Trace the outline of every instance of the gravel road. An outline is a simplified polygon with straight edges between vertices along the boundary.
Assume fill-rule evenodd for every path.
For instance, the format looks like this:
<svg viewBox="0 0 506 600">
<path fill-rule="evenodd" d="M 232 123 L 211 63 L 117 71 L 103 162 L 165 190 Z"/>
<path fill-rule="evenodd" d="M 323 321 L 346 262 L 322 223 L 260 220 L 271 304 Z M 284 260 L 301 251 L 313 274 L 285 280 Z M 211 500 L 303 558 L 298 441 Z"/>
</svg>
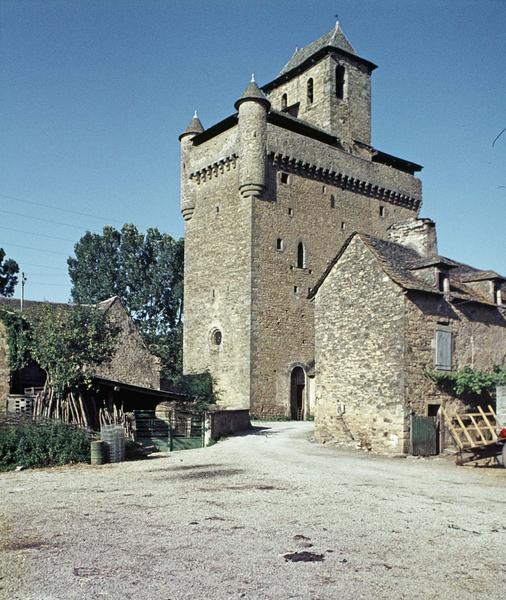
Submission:
<svg viewBox="0 0 506 600">
<path fill-rule="evenodd" d="M 187 451 L 143 461 L 96 467 L 81 465 L 63 468 L 0 474 L 0 597 L 12 600 L 86 600 L 106 598 L 146 600 L 213 599 L 320 599 L 399 598 L 497 600 L 506 595 L 506 469 L 457 467 L 447 459 L 386 458 L 311 443 L 311 423 L 260 423 L 251 435 L 231 437 L 207 449 Z M 289 555 L 316 559 L 312 562 L 286 560 Z"/>
</svg>

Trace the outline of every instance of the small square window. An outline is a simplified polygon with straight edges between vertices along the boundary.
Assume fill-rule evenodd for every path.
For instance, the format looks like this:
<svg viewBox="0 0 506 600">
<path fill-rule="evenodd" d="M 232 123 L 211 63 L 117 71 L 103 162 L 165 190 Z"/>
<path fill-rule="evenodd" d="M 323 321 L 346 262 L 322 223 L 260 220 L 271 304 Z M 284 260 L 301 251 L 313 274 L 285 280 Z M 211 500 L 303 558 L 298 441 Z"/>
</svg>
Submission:
<svg viewBox="0 0 506 600">
<path fill-rule="evenodd" d="M 281 183 L 286 184 L 289 182 L 289 177 L 288 173 L 282 172 L 280 176 L 280 179 Z"/>
</svg>

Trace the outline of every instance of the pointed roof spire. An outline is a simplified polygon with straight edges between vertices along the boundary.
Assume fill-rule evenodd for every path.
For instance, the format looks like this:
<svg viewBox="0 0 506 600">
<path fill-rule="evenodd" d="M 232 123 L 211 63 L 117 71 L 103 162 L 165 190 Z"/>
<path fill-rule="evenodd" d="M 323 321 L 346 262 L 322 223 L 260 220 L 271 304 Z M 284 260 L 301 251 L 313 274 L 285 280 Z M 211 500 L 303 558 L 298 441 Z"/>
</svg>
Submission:
<svg viewBox="0 0 506 600">
<path fill-rule="evenodd" d="M 237 110 L 244 101 L 255 101 L 259 102 L 263 104 L 267 107 L 267 111 L 270 107 L 270 102 L 258 86 L 255 80 L 254 74 L 252 74 L 251 80 L 240 98 L 236 101 L 234 105 Z"/>
<path fill-rule="evenodd" d="M 196 135 L 203 132 L 204 130 L 203 126 L 199 118 L 196 110 L 195 109 L 193 117 L 189 124 L 184 131 L 179 137 L 180 141 L 184 136 L 192 134 L 192 135 Z"/>
<path fill-rule="evenodd" d="M 327 33 L 315 41 L 295 52 L 279 74 L 281 75 L 291 70 L 296 67 L 316 53 L 326 47 L 333 47 L 355 55 L 355 51 L 341 29 L 339 20 L 336 20 L 335 26 Z"/>
</svg>

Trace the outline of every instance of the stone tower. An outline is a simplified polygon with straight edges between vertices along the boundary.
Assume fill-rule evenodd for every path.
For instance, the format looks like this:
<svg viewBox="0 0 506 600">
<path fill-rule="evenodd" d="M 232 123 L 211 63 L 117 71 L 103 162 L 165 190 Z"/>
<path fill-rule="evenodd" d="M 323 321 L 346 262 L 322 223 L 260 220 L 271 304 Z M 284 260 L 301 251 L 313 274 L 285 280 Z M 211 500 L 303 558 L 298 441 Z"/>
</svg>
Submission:
<svg viewBox="0 0 506 600">
<path fill-rule="evenodd" d="M 184 372 L 199 372 L 209 369 L 217 381 L 221 404 L 228 408 L 250 408 L 254 415 L 307 418 L 312 410 L 314 367 L 314 308 L 307 295 L 349 235 L 356 230 L 384 238 L 390 225 L 417 215 L 421 202 L 421 184 L 413 174 L 422 167 L 371 147 L 370 119 L 371 75 L 375 65 L 357 55 L 337 24 L 332 31 L 295 53 L 276 79 L 259 89 L 253 78 L 235 105 L 236 113 L 205 130 L 196 115 L 181 137 L 181 208 L 185 223 L 185 285 Z"/>
</svg>

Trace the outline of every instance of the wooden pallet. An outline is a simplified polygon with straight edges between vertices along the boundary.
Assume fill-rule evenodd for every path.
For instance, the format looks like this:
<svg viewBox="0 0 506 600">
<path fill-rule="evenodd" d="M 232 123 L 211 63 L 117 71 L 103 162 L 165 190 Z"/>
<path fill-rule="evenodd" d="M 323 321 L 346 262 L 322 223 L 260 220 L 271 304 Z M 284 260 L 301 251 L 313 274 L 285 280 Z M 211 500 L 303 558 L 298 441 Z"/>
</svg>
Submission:
<svg viewBox="0 0 506 600">
<path fill-rule="evenodd" d="M 480 406 L 476 407 L 478 412 L 456 414 L 448 414 L 443 407 L 442 412 L 446 426 L 447 426 L 459 450 L 470 450 L 485 446 L 496 444 L 498 440 L 496 429 L 497 425 L 497 417 L 492 407 L 489 405 L 486 412 Z"/>
<path fill-rule="evenodd" d="M 462 465 L 468 462 L 473 462 L 481 460 L 492 459 L 497 463 L 502 455 L 502 463 L 506 468 L 506 439 L 497 435 L 498 424 L 496 414 L 489 404 L 487 412 L 478 406 L 475 413 L 449 414 L 442 408 L 444 420 L 458 448 L 456 456 L 456 465 Z"/>
</svg>

